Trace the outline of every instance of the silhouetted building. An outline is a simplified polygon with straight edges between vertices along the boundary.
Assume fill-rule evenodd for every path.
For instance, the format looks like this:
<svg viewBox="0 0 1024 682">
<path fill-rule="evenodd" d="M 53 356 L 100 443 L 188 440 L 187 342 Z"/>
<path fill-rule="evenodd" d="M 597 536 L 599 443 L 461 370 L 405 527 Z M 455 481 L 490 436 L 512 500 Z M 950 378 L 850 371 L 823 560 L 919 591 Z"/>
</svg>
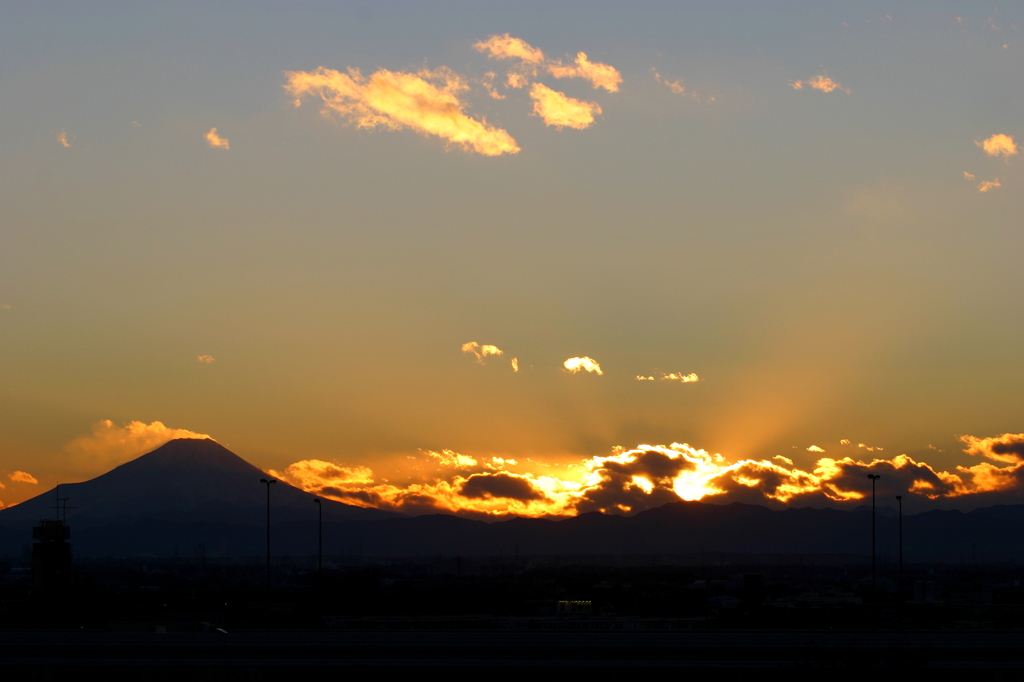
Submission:
<svg viewBox="0 0 1024 682">
<path fill-rule="evenodd" d="M 35 542 L 32 548 L 32 577 L 33 591 L 39 594 L 51 594 L 65 590 L 71 584 L 71 556 L 69 540 L 70 536 L 70 527 L 60 520 L 48 519 L 41 521 L 39 526 L 33 527 L 33 538 Z"/>
</svg>

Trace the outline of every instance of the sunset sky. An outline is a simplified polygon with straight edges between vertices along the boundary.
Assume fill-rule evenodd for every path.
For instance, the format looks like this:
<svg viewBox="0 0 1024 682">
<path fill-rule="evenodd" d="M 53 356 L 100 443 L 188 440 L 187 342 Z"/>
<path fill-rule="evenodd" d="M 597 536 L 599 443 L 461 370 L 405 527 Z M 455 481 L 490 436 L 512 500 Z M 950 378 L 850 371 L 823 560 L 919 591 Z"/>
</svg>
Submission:
<svg viewBox="0 0 1024 682">
<path fill-rule="evenodd" d="M 464 511 L 469 515 L 627 513 L 683 498 L 800 506 L 861 505 L 874 470 L 885 498 L 904 493 L 918 510 L 1024 502 L 1024 285 L 1020 277 L 1024 238 L 1024 5 L 975 3 L 545 2 L 3 3 L 0 21 L 0 503 L 14 505 L 59 483 L 89 479 L 176 436 L 211 436 L 250 462 L 314 492 L 400 511 Z"/>
</svg>

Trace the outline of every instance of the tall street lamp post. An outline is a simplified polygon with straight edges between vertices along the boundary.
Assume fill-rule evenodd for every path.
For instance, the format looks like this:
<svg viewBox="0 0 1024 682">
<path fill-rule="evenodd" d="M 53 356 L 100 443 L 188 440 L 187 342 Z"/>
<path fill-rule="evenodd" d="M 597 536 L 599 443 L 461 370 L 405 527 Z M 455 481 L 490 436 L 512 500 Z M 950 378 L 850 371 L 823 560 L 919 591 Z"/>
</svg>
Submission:
<svg viewBox="0 0 1024 682">
<path fill-rule="evenodd" d="M 318 509 L 318 581 L 322 581 L 322 504 L 320 498 L 315 498 L 314 501 L 317 505 Z"/>
<path fill-rule="evenodd" d="M 902 495 L 897 495 L 896 498 L 899 504 L 899 534 L 898 538 L 899 548 L 899 582 L 900 590 L 902 593 L 903 587 L 903 553 L 902 530 Z"/>
<path fill-rule="evenodd" d="M 269 632 L 270 620 L 270 602 L 271 580 L 270 538 L 270 487 L 277 482 L 276 479 L 269 479 L 261 478 L 260 483 L 265 484 L 267 492 L 266 503 L 266 581 L 267 603 L 267 626 Z"/>
<path fill-rule="evenodd" d="M 875 495 L 876 481 L 880 479 L 880 475 L 874 474 L 867 474 L 867 476 L 872 482 L 872 594 L 873 598 L 876 588 L 876 533 L 875 512 L 876 512 Z"/>
</svg>

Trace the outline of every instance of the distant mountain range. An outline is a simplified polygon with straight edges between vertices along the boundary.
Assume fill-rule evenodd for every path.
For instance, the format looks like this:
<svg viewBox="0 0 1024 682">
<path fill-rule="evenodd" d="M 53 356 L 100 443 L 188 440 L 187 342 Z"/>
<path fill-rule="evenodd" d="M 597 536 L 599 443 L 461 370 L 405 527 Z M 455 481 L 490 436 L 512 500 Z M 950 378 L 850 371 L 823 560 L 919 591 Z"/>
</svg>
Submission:
<svg viewBox="0 0 1024 682">
<path fill-rule="evenodd" d="M 627 517 L 592 513 L 562 520 L 520 518 L 489 523 L 446 515 L 411 517 L 323 500 L 325 554 L 375 557 L 525 555 L 660 555 L 672 554 L 841 555 L 870 555 L 871 517 L 870 507 L 849 511 L 810 508 L 778 510 L 743 504 L 715 505 L 696 502 L 677 502 Z M 71 497 L 67 518 L 74 552 L 79 557 L 190 556 L 200 551 L 209 557 L 255 557 L 265 551 L 266 490 L 258 481 L 268 475 L 212 440 L 178 439 L 90 481 L 60 486 L 60 497 Z M 903 517 L 906 561 L 1016 561 L 1024 558 L 1024 504 L 977 509 L 971 512 L 929 511 Z M 317 511 L 313 495 L 279 481 L 271 491 L 272 554 L 310 557 L 317 548 Z M 41 518 L 54 518 L 57 493 L 53 490 L 0 512 L 0 556 L 20 557 L 31 540 L 31 529 Z M 878 556 L 895 561 L 898 550 L 898 518 L 893 510 L 880 508 L 876 517 Z"/>
</svg>

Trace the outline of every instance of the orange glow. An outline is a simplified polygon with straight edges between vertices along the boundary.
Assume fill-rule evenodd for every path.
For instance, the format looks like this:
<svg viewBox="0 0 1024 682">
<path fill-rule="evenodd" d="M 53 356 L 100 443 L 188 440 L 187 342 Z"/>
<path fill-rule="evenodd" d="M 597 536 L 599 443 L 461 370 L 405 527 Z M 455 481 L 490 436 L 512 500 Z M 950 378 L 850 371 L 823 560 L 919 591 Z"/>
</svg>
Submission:
<svg viewBox="0 0 1024 682">
<path fill-rule="evenodd" d="M 486 121 L 472 118 L 464 112 L 465 105 L 459 95 L 469 88 L 464 78 L 444 67 L 412 73 L 394 72 L 382 69 L 365 78 L 358 69 L 349 69 L 347 73 L 320 67 L 312 72 L 287 72 L 286 91 L 294 97 L 297 106 L 303 97 L 319 97 L 322 101 L 321 111 L 326 115 L 337 115 L 360 128 L 411 129 L 423 134 L 437 136 L 462 149 L 490 156 L 519 152 L 519 148 L 513 138 L 503 129 L 489 126 Z"/>
<path fill-rule="evenodd" d="M 1013 464 L 1002 468 L 989 462 L 957 468 L 957 473 L 939 471 L 906 455 L 867 462 L 850 458 L 820 458 L 812 471 L 803 471 L 782 455 L 769 460 L 742 460 L 730 463 L 722 456 L 684 444 L 641 445 L 632 450 L 614 449 L 610 455 L 587 458 L 567 465 L 494 456 L 476 457 L 449 450 L 421 452 L 415 459 L 433 472 L 402 483 L 378 477 L 366 467 L 349 467 L 313 459 L 297 462 L 276 475 L 308 491 L 348 503 L 411 513 L 448 512 L 484 518 L 509 514 L 525 516 L 564 516 L 593 511 L 608 513 L 636 512 L 681 500 L 725 503 L 734 500 L 771 505 L 856 503 L 872 493 L 866 473 L 881 473 L 881 490 L 915 494 L 931 500 L 1016 489 L 1024 476 L 1024 434 L 1007 434 L 994 438 L 963 437 L 968 453 Z"/>
</svg>

